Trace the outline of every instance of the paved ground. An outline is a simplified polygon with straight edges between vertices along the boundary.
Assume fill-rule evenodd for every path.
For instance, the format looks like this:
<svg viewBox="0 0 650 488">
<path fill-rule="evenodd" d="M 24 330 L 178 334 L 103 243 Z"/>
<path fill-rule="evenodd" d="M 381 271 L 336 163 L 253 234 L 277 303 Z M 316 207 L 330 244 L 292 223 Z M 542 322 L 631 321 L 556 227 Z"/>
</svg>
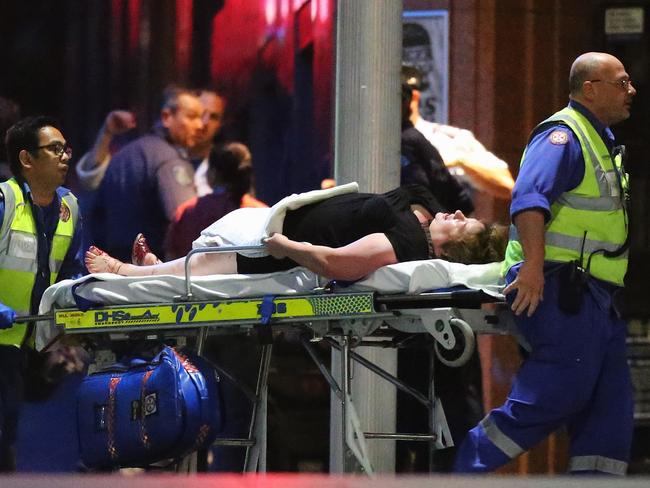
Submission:
<svg viewBox="0 0 650 488">
<path fill-rule="evenodd" d="M 603 488 L 621 487 L 628 488 L 649 488 L 650 477 L 621 479 L 612 477 L 602 478 L 580 477 L 508 477 L 504 476 L 452 477 L 448 476 L 390 477 L 335 476 L 287 474 L 247 475 L 203 475 L 189 476 L 169 475 L 107 475 L 103 476 L 85 475 L 66 475 L 32 476 L 24 475 L 0 476 L 0 487 L 5 488 L 177 488 L 181 486 L 185 488 L 361 488 L 429 488 L 433 487 L 458 488 Z"/>
</svg>

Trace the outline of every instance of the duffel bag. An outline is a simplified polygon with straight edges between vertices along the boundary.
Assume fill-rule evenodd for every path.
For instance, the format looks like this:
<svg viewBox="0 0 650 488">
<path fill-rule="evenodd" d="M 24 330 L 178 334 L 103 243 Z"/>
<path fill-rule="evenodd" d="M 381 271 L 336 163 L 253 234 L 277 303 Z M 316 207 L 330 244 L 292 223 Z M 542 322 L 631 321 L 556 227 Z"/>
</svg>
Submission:
<svg viewBox="0 0 650 488">
<path fill-rule="evenodd" d="M 214 440 L 221 427 L 221 408 L 217 372 L 198 356 L 166 347 L 150 361 L 135 359 L 126 364 L 117 364 L 87 376 L 80 387 L 77 398 L 79 442 L 81 459 L 88 468 L 103 468 L 144 466 L 164 460 L 179 458 L 197 449 L 210 445 Z"/>
</svg>

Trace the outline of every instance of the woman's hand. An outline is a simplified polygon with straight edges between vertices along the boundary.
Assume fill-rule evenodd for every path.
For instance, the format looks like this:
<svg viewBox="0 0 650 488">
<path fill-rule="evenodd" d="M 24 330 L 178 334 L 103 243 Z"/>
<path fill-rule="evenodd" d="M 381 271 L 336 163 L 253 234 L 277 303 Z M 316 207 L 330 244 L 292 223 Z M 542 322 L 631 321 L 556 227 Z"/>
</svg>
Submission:
<svg viewBox="0 0 650 488">
<path fill-rule="evenodd" d="M 292 241 L 284 235 L 280 233 L 275 233 L 268 237 L 263 240 L 263 242 L 267 249 L 272 256 L 277 259 L 282 259 L 287 257 L 288 244 Z"/>
</svg>

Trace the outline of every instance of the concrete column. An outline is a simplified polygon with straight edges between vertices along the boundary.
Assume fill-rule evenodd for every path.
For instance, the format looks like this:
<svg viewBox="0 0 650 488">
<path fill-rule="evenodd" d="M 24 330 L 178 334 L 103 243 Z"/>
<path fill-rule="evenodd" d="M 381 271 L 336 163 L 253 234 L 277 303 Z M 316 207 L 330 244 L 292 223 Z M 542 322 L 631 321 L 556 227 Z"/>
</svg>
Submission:
<svg viewBox="0 0 650 488">
<path fill-rule="evenodd" d="M 401 17 L 403 3 L 399 0 L 378 0 L 374 1 L 340 0 L 338 4 L 336 29 L 334 154 L 335 158 L 335 178 L 339 184 L 357 180 L 362 191 L 379 192 L 390 190 L 399 184 L 400 118 L 400 82 L 402 22 Z"/>
<path fill-rule="evenodd" d="M 334 148 L 335 166 L 335 179 L 340 184 L 357 180 L 363 192 L 383 192 L 399 186 L 401 117 L 400 110 L 400 79 L 402 32 L 402 0 L 377 0 L 373 1 L 339 0 L 337 10 Z M 396 395 L 394 388 L 358 365 L 351 368 L 353 400 L 364 431 L 381 432 L 394 432 Z M 331 419 L 330 473 L 348 471 L 353 464 L 345 457 L 340 439 L 341 425 L 341 403 L 333 395 Z M 395 441 L 369 440 L 368 445 L 370 462 L 376 472 L 395 472 Z M 397 359 L 396 351 L 374 348 L 359 348 L 355 350 L 391 373 L 396 371 Z M 340 382 L 340 353 L 332 351 L 332 373 Z"/>
</svg>

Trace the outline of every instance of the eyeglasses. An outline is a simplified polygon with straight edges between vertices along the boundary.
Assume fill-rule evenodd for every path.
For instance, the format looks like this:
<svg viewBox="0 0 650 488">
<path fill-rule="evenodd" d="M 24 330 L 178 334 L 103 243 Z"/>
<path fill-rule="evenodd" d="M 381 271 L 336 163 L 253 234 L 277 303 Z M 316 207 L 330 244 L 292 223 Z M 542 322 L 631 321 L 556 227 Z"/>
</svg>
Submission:
<svg viewBox="0 0 650 488">
<path fill-rule="evenodd" d="M 65 144 L 58 142 L 45 145 L 41 146 L 37 146 L 37 149 L 46 149 L 53 153 L 60 158 L 65 154 L 70 158 L 72 154 L 72 148 L 67 143 Z"/>
<path fill-rule="evenodd" d="M 595 80 L 587 80 L 593 83 L 598 82 L 603 82 L 611 84 L 617 86 L 622 89 L 626 91 L 629 91 L 632 86 L 632 81 L 629 79 L 625 79 L 610 81 L 612 80 L 593 79 Z"/>
</svg>

